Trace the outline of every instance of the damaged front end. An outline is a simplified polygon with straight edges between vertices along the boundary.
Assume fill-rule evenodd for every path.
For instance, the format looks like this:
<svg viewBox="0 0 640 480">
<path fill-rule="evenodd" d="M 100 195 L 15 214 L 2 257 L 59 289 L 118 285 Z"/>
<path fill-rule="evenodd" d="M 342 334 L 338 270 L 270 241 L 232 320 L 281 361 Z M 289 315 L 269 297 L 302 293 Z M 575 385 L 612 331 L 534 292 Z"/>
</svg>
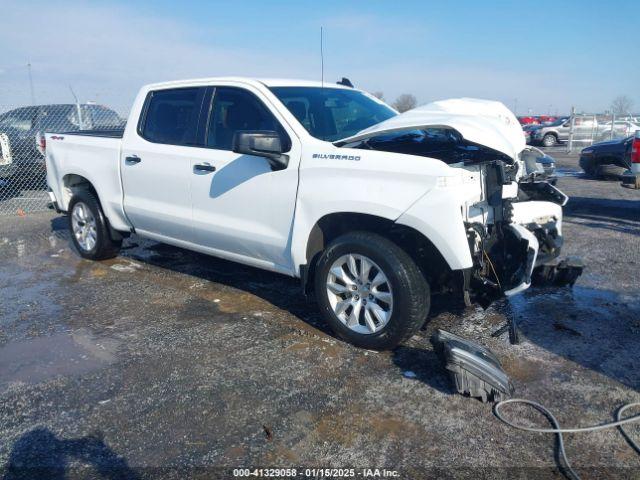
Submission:
<svg viewBox="0 0 640 480">
<path fill-rule="evenodd" d="M 539 165 L 544 153 L 525 144 L 522 130 L 515 116 L 500 102 L 463 98 L 434 102 L 391 118 L 336 143 L 350 148 L 383 151 L 440 160 L 453 168 L 459 176 L 457 183 L 451 179 L 452 189 L 458 188 L 456 194 L 460 204 L 473 266 L 457 270 L 462 273 L 462 287 L 466 304 L 474 301 L 486 307 L 498 298 L 519 293 L 535 283 L 572 284 L 582 272 L 582 263 L 574 258 L 561 260 L 559 256 L 562 246 L 562 208 L 569 199 L 552 184 L 556 181 Z M 452 289 L 461 288 L 457 274 Z M 442 184 L 448 185 L 449 177 Z"/>
<path fill-rule="evenodd" d="M 466 224 L 468 241 L 475 265 L 465 273 L 465 293 L 479 304 L 485 307 L 500 297 L 514 295 L 536 284 L 572 285 L 582 272 L 583 264 L 578 258 L 559 259 L 563 240 L 561 232 L 562 208 L 569 198 L 548 182 L 522 177 L 517 181 L 517 163 L 508 164 L 501 160 L 496 160 L 483 165 L 487 208 L 491 210 L 492 221 L 487 224 L 472 221 Z M 505 187 L 517 184 L 517 196 L 511 198 L 505 194 Z"/>
</svg>

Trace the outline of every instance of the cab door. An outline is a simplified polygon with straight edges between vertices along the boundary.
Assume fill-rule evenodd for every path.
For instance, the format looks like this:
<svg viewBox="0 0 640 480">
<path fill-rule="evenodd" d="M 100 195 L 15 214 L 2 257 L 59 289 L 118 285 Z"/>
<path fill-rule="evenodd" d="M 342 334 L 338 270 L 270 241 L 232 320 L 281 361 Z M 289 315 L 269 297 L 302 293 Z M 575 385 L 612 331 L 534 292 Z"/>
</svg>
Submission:
<svg viewBox="0 0 640 480">
<path fill-rule="evenodd" d="M 153 91 L 148 94 L 137 128 L 128 127 L 121 154 L 120 165 L 124 194 L 124 210 L 137 232 L 161 239 L 171 239 L 186 242 L 193 242 L 191 193 L 192 159 L 209 153 L 198 140 L 197 129 L 206 87 L 188 87 Z"/>
<path fill-rule="evenodd" d="M 290 252 L 290 243 L 295 207 L 298 182 L 298 168 L 301 148 L 299 140 L 259 91 L 246 88 L 219 86 L 213 89 L 211 102 L 206 121 L 205 146 L 208 150 L 208 163 L 216 170 L 212 172 L 199 171 L 198 166 L 203 161 L 192 158 L 191 184 L 193 223 L 195 242 L 202 246 L 226 253 L 228 257 L 274 270 L 292 272 L 293 268 Z M 248 130 L 278 131 L 290 162 L 286 169 L 274 170 L 265 157 L 234 153 L 231 148 L 235 132 Z"/>
</svg>

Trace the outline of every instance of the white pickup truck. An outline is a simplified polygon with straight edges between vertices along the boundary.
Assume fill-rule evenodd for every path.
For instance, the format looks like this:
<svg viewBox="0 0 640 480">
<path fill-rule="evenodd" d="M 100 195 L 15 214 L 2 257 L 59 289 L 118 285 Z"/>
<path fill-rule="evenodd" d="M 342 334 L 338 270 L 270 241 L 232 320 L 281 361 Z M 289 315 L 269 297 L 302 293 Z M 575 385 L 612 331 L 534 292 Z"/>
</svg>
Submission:
<svg viewBox="0 0 640 480">
<path fill-rule="evenodd" d="M 529 169 L 539 152 L 527 148 L 519 122 L 502 103 L 471 99 L 438 101 L 400 114 L 371 95 L 347 86 L 305 81 L 214 78 L 147 85 L 140 90 L 124 130 L 46 134 L 47 179 L 54 208 L 67 214 L 73 242 L 82 257 L 99 260 L 117 255 L 124 236 L 133 234 L 302 279 L 305 294 L 314 294 L 324 317 L 338 336 L 366 348 L 389 349 L 411 336 L 427 319 L 432 293 L 448 292 L 485 305 L 502 296 L 515 294 L 529 287 L 534 276 L 557 276 L 558 257 L 562 241 L 562 207 L 568 198 Z"/>
</svg>

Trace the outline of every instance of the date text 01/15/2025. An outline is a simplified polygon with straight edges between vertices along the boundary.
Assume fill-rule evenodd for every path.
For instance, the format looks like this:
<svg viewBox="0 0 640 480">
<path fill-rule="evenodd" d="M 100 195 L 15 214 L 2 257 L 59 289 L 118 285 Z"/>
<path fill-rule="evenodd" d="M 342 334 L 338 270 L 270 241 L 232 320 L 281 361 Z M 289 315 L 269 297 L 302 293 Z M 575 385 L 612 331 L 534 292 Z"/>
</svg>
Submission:
<svg viewBox="0 0 640 480">
<path fill-rule="evenodd" d="M 353 468 L 307 468 L 303 469 L 291 468 L 260 468 L 256 469 L 242 468 L 233 470 L 233 477 L 259 477 L 292 478 L 298 477 L 307 478 L 353 478 L 357 477 L 366 478 L 399 478 L 399 472 L 395 470 L 372 468 L 355 469 Z"/>
</svg>

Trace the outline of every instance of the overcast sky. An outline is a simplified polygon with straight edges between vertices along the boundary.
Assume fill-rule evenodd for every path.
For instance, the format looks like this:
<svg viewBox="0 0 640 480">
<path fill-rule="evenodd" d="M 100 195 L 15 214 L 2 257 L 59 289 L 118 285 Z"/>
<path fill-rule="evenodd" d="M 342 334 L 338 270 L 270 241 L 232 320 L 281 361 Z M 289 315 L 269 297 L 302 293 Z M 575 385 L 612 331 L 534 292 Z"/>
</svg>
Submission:
<svg viewBox="0 0 640 480">
<path fill-rule="evenodd" d="M 94 100 L 126 113 L 139 87 L 145 83 L 184 78 L 233 75 L 320 79 L 319 28 L 324 25 L 325 80 L 334 81 L 345 75 L 358 87 L 371 91 L 383 91 L 388 102 L 402 93 L 413 93 L 421 103 L 444 98 L 467 96 L 500 100 L 517 113 L 567 113 L 572 105 L 583 111 L 605 111 L 615 96 L 625 93 L 634 100 L 634 111 L 640 111 L 640 80 L 638 6 L 635 1 L 545 1 L 515 2 L 436 1 L 274 1 L 125 1 L 99 2 L 0 0 L 0 109 L 31 102 L 26 64 L 31 62 L 36 103 L 72 102 L 71 85 L 81 101 Z"/>
</svg>

